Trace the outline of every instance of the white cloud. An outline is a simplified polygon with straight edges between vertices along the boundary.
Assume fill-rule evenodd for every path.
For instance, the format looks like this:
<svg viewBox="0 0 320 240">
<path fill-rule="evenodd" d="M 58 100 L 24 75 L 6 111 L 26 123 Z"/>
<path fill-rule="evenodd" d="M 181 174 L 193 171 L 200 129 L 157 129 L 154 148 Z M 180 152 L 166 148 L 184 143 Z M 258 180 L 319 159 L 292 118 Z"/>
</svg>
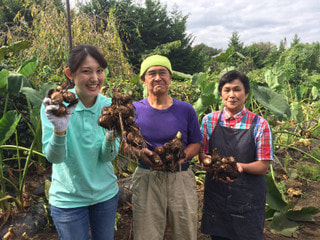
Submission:
<svg viewBox="0 0 320 240">
<path fill-rule="evenodd" d="M 160 0 L 160 2 L 167 5 L 169 12 L 175 4 L 184 15 L 189 14 L 187 22 L 187 32 L 192 33 L 195 37 L 194 44 L 203 43 L 215 48 L 227 48 L 228 43 L 233 31 L 237 31 L 241 41 L 248 45 L 254 42 L 271 42 L 277 45 L 286 37 L 289 43 L 297 33 L 301 41 L 310 43 L 320 41 L 320 4 L 319 0 L 231 0 L 218 1 L 212 0 L 200 0 L 196 1 L 192 0 Z"/>
<path fill-rule="evenodd" d="M 288 42 L 291 42 L 296 33 L 301 41 L 310 43 L 320 41 L 320 4 L 319 0 L 160 0 L 160 2 L 167 5 L 169 13 L 175 5 L 184 15 L 190 14 L 187 21 L 187 32 L 191 34 L 195 37 L 194 44 L 204 43 L 209 46 L 215 48 L 227 48 L 227 46 L 233 31 L 237 31 L 240 37 L 240 41 L 244 42 L 245 45 L 249 45 L 255 42 L 270 42 L 279 45 L 280 41 L 286 37 Z M 76 1 L 85 2 L 91 0 L 70 0 L 70 3 L 73 7 Z M 142 5 L 145 0 L 134 0 Z"/>
</svg>

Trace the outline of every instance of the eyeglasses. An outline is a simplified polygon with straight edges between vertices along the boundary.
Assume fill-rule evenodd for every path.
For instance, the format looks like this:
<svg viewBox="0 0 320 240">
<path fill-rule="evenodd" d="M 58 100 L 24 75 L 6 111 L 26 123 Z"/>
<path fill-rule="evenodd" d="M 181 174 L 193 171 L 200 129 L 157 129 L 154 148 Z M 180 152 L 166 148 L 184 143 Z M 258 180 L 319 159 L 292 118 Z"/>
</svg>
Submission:
<svg viewBox="0 0 320 240">
<path fill-rule="evenodd" d="M 161 77 L 163 77 L 167 75 L 169 73 L 168 70 L 166 70 L 162 69 L 164 70 L 155 71 L 153 70 L 146 72 L 146 75 L 149 77 L 154 77 L 158 75 Z"/>
</svg>

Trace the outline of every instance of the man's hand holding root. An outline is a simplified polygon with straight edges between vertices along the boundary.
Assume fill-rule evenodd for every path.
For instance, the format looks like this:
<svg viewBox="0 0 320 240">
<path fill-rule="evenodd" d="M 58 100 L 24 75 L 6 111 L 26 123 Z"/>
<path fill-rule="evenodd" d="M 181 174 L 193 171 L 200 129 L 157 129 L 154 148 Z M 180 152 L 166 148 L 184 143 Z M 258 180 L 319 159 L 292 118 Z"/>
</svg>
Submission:
<svg viewBox="0 0 320 240">
<path fill-rule="evenodd" d="M 142 160 L 152 168 L 153 170 L 162 171 L 166 168 L 165 167 L 160 158 L 157 157 L 159 156 L 156 156 L 154 152 L 153 152 L 147 148 L 143 148 L 142 150 L 141 148 L 141 154 L 140 159 Z"/>
</svg>

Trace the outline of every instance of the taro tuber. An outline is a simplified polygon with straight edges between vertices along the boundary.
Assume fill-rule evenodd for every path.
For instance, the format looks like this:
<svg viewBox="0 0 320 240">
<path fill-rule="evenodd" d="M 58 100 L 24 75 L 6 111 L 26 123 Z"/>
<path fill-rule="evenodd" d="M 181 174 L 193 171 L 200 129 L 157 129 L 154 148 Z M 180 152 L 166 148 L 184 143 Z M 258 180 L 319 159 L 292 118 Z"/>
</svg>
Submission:
<svg viewBox="0 0 320 240">
<path fill-rule="evenodd" d="M 162 146 L 158 146 L 154 148 L 154 152 L 159 156 L 162 162 L 165 166 L 165 170 L 174 172 L 176 167 L 178 166 L 178 162 L 186 156 L 184 152 L 184 143 L 180 132 L 179 130 L 175 137 L 170 141 L 166 143 Z"/>
<path fill-rule="evenodd" d="M 156 156 L 147 156 L 141 149 L 148 147 L 142 135 L 138 126 L 135 122 L 135 109 L 132 103 L 133 97 L 129 94 L 121 94 L 115 89 L 113 90 L 112 105 L 102 108 L 101 115 L 99 118 L 98 123 L 100 126 L 109 130 L 114 130 L 118 136 L 122 136 L 122 143 L 120 148 L 119 153 L 127 157 L 135 160 L 140 159 L 144 161 L 151 161 L 153 157 L 155 162 L 158 161 Z"/>
<path fill-rule="evenodd" d="M 175 171 L 176 166 L 178 165 L 178 161 L 185 158 L 184 145 L 180 130 L 177 134 L 175 138 L 161 146 L 157 146 L 151 154 L 144 153 L 142 149 L 147 147 L 147 144 L 142 135 L 138 126 L 135 122 L 135 109 L 132 103 L 132 96 L 128 94 L 121 95 L 116 89 L 113 92 L 112 102 L 111 106 L 103 108 L 98 123 L 101 126 L 110 130 L 115 130 L 118 134 L 122 136 L 122 146 L 120 149 L 120 153 L 127 157 L 141 160 L 150 165 L 161 166 L 163 165 L 165 170 L 170 171 Z"/>
<path fill-rule="evenodd" d="M 226 157 L 222 157 L 217 153 L 217 149 L 215 147 L 212 152 L 210 156 L 211 157 L 205 157 L 202 161 L 202 162 L 205 167 L 210 169 L 214 175 L 215 180 L 220 178 L 226 180 L 227 176 L 231 179 L 235 179 L 235 178 L 239 177 L 240 174 L 237 167 L 236 161 L 233 156 Z"/>
<path fill-rule="evenodd" d="M 53 92 L 50 97 L 51 99 L 51 103 L 54 104 L 62 104 L 63 100 L 63 96 L 61 92 L 55 91 L 57 92 Z"/>
<path fill-rule="evenodd" d="M 71 102 L 75 101 L 75 94 L 71 92 L 67 91 L 62 91 L 63 100 L 67 103 L 73 103 Z"/>
<path fill-rule="evenodd" d="M 125 132 L 124 137 L 124 144 L 120 152 L 126 156 L 134 156 L 139 159 L 150 165 L 150 163 L 155 166 L 163 166 L 163 170 L 174 172 L 179 161 L 185 157 L 183 140 L 179 131 L 175 138 L 168 142 L 163 145 L 165 146 L 158 146 L 154 148 L 154 151 L 151 151 L 151 154 L 147 154 L 140 148 L 143 148 L 142 135 L 141 137 L 140 132 Z"/>
<path fill-rule="evenodd" d="M 57 116 L 62 116 L 66 114 L 67 109 L 65 105 L 64 106 L 63 101 L 70 104 L 68 106 L 78 103 L 79 100 L 77 99 L 74 93 L 70 92 L 66 89 L 64 89 L 60 86 L 59 86 L 55 89 L 51 89 L 48 91 L 47 98 L 48 96 L 51 100 L 51 104 L 58 105 L 59 105 L 59 109 L 55 110 L 53 113 Z"/>
<path fill-rule="evenodd" d="M 124 131 L 130 132 L 132 130 L 131 125 L 135 124 L 134 118 L 135 114 L 134 107 L 132 103 L 132 96 L 129 94 L 125 94 L 123 95 L 117 92 L 114 88 L 113 93 L 112 102 L 111 106 L 105 107 L 101 110 L 101 115 L 98 122 L 99 125 L 110 130 L 114 130 L 120 135 Z M 104 117 L 107 115 L 109 117 Z"/>
</svg>

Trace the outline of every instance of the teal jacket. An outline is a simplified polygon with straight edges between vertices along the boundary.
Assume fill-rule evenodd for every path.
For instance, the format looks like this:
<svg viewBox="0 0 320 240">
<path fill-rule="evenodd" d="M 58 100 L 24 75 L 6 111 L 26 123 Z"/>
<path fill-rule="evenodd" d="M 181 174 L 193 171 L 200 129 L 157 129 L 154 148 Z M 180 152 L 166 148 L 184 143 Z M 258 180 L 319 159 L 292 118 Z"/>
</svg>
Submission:
<svg viewBox="0 0 320 240">
<path fill-rule="evenodd" d="M 91 205 L 105 201 L 115 196 L 118 192 L 118 186 L 117 181 L 111 161 L 117 156 L 119 145 L 119 138 L 111 142 L 106 141 L 105 135 L 107 130 L 98 125 L 98 121 L 103 107 L 111 105 L 111 99 L 99 94 L 98 94 L 96 102 L 91 108 L 86 108 L 80 100 L 71 116 L 66 134 L 61 136 L 54 133 L 52 124 L 47 119 L 44 106 L 41 107 L 42 133 L 43 152 L 48 161 L 52 163 L 52 181 L 49 193 L 49 203 L 55 207 L 66 208 L 71 208 Z M 73 88 L 71 91 L 76 92 Z"/>
</svg>

